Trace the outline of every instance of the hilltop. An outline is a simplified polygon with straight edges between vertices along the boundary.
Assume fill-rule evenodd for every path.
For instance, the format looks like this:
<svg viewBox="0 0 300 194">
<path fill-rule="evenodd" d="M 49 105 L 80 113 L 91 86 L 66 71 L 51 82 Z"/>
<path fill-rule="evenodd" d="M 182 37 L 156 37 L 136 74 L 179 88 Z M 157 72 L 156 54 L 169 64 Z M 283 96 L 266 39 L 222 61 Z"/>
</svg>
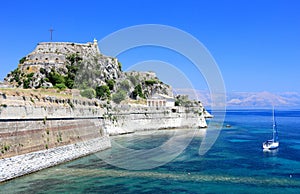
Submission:
<svg viewBox="0 0 300 194">
<path fill-rule="evenodd" d="M 20 60 L 17 68 L 9 73 L 4 80 L 7 85 L 8 83 L 11 87 L 18 88 L 30 89 L 47 88 L 56 88 L 60 90 L 71 89 L 76 89 L 80 90 L 80 95 L 91 99 L 96 98 L 103 100 L 112 100 L 117 103 L 127 99 L 145 99 L 155 94 L 161 94 L 173 97 L 172 88 L 168 85 L 159 80 L 154 72 L 122 72 L 122 65 L 117 58 L 106 56 L 101 53 L 98 47 L 97 40 L 92 41 L 94 42 L 82 43 L 60 42 L 46 42 L 38 43 L 34 50 Z"/>
</svg>

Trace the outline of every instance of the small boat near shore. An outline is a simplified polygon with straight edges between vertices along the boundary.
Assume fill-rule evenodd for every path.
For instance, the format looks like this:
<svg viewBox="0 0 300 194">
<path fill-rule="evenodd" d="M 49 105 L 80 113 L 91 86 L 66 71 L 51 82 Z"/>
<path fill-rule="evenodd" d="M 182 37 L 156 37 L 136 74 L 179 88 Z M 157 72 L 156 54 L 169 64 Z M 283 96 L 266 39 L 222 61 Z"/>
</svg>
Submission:
<svg viewBox="0 0 300 194">
<path fill-rule="evenodd" d="M 273 138 L 270 140 L 265 141 L 263 144 L 263 149 L 266 150 L 274 150 L 278 148 L 279 146 L 278 130 L 277 129 L 275 118 L 274 107 L 273 109 Z"/>
</svg>

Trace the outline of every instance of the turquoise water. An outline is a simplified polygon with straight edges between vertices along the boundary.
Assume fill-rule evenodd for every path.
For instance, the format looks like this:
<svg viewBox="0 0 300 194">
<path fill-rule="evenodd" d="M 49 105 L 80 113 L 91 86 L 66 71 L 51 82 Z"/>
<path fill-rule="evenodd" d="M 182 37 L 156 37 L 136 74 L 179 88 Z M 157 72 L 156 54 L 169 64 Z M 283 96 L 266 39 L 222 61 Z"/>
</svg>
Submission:
<svg viewBox="0 0 300 194">
<path fill-rule="evenodd" d="M 113 138 L 114 142 L 125 147 L 138 150 L 154 148 L 161 145 L 169 139 L 176 133 L 187 133 L 186 138 L 192 138 L 185 150 L 172 161 L 156 168 L 136 171 L 123 169 L 110 165 L 99 158 L 99 156 L 108 155 L 112 152 L 122 155 L 121 151 L 115 147 L 100 154 L 86 157 L 7 182 L 0 185 L 0 193 L 268 193 L 300 193 L 300 111 L 276 111 L 276 117 L 279 131 L 280 147 L 277 151 L 269 152 L 262 152 L 261 143 L 271 137 L 272 123 L 272 112 L 264 110 L 239 110 L 237 111 L 228 111 L 226 115 L 225 124 L 230 124 L 231 128 L 223 128 L 214 146 L 203 156 L 198 156 L 199 146 L 204 136 L 204 129 L 191 130 L 185 129 L 179 130 L 165 130 L 127 135 Z M 127 163 L 135 162 L 128 156 L 128 160 L 122 162 Z"/>
</svg>

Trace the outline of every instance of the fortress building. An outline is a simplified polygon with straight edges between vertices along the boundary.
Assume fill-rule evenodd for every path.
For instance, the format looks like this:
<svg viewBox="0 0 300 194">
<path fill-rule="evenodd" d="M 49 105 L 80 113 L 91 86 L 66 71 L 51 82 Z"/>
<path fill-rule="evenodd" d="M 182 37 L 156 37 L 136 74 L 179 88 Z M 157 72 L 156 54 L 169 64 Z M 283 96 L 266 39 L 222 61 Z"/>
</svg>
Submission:
<svg viewBox="0 0 300 194">
<path fill-rule="evenodd" d="M 66 57 L 71 54 L 76 53 L 80 53 L 80 55 L 84 58 L 93 55 L 95 56 L 100 53 L 96 39 L 95 38 L 93 43 L 90 42 L 81 44 L 80 43 L 62 42 L 44 42 L 38 43 L 38 44 L 34 51 L 27 55 L 25 61 L 20 66 L 22 69 L 33 66 L 39 66 L 41 67 L 46 65 L 59 67 L 64 65 L 66 61 Z"/>
</svg>

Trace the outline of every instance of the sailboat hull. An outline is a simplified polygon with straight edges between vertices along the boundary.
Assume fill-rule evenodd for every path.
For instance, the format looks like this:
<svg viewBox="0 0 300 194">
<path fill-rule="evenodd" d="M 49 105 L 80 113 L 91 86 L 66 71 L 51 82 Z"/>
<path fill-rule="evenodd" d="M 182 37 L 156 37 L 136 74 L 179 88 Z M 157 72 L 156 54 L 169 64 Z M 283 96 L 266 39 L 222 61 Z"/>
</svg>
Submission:
<svg viewBox="0 0 300 194">
<path fill-rule="evenodd" d="M 263 149 L 273 150 L 278 148 L 279 146 L 279 142 L 269 141 L 265 142 L 263 144 Z"/>
</svg>

